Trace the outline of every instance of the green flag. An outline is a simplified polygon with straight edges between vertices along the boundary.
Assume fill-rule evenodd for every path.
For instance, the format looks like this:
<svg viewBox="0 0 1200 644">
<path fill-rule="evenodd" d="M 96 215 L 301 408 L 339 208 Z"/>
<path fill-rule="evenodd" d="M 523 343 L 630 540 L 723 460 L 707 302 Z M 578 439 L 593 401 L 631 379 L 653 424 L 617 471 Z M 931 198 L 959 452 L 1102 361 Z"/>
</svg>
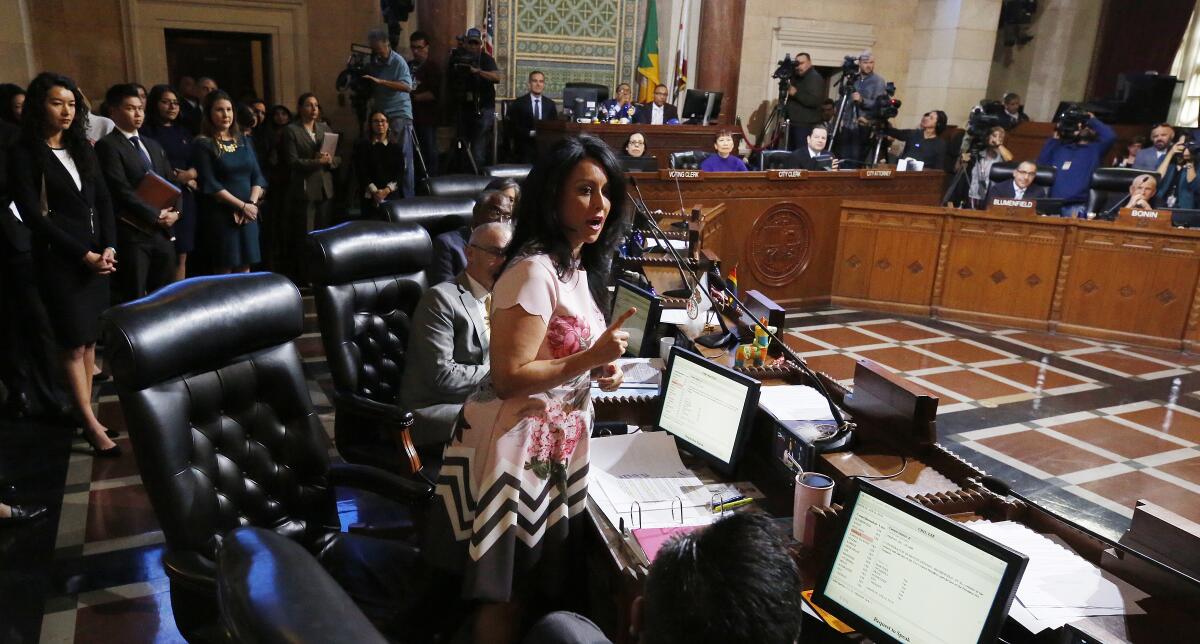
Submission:
<svg viewBox="0 0 1200 644">
<path fill-rule="evenodd" d="M 660 83 L 660 75 L 657 25 L 658 21 L 655 0 L 648 0 L 646 23 L 641 51 L 638 64 L 638 71 L 640 88 L 638 101 L 645 103 L 652 101 L 654 88 Z"/>
</svg>

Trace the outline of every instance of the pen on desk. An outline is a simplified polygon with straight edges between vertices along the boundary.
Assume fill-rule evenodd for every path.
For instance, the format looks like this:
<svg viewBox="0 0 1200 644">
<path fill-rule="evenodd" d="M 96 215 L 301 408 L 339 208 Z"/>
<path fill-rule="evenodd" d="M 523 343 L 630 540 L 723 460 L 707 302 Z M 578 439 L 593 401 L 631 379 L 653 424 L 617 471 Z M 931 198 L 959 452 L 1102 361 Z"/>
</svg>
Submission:
<svg viewBox="0 0 1200 644">
<path fill-rule="evenodd" d="M 739 501 L 747 497 L 743 495 L 737 495 L 727 498 L 723 498 L 718 494 L 713 494 L 713 501 L 711 504 L 714 511 L 721 506 Z"/>
<path fill-rule="evenodd" d="M 731 510 L 751 504 L 755 500 L 752 498 L 744 498 L 734 501 L 726 502 L 713 508 L 713 513 L 722 512 L 726 510 Z"/>
</svg>

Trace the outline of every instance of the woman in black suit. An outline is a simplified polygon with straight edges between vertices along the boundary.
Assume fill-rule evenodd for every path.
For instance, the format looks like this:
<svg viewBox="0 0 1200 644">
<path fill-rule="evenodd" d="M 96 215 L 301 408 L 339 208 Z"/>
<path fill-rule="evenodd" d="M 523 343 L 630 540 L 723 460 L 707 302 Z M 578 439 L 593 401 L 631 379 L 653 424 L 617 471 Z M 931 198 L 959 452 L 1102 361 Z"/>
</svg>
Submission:
<svg viewBox="0 0 1200 644">
<path fill-rule="evenodd" d="M 33 233 L 33 251 L 38 290 L 44 302 L 59 346 L 63 348 L 64 368 L 83 427 L 83 436 L 99 456 L 118 457 L 120 450 L 92 411 L 92 377 L 95 361 L 95 344 L 99 334 L 99 317 L 109 304 L 109 276 L 116 271 L 116 234 L 111 201 L 99 169 L 97 158 L 86 136 L 86 114 L 83 97 L 72 79 L 60 75 L 42 72 L 29 86 L 22 116 L 22 142 L 13 150 L 13 197 L 21 216 Z"/>
<path fill-rule="evenodd" d="M 399 187 L 404 175 L 404 159 L 402 147 L 392 142 L 389 136 L 389 120 L 384 112 L 374 111 L 368 117 L 369 137 L 357 140 L 354 152 L 354 170 L 360 186 L 361 202 L 361 218 L 387 220 L 380 207 L 384 201 L 401 198 Z"/>
</svg>

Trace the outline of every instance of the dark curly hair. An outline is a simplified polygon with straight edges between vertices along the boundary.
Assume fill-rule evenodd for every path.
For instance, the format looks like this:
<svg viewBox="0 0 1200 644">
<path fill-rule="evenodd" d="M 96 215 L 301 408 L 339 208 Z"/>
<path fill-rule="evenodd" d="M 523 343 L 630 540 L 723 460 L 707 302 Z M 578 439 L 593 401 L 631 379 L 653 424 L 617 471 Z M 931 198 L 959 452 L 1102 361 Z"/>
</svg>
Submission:
<svg viewBox="0 0 1200 644">
<path fill-rule="evenodd" d="M 75 116 L 70 125 L 62 134 L 62 143 L 76 165 L 82 177 L 90 177 L 97 171 L 92 160 L 94 159 L 87 136 L 88 114 L 88 104 L 79 88 L 71 78 L 52 72 L 42 72 L 35 77 L 26 91 L 26 102 L 22 112 L 21 124 L 22 138 L 26 145 L 44 144 L 48 133 L 48 125 L 50 121 L 46 104 L 50 91 L 56 87 L 63 87 L 72 93 L 75 103 Z"/>
<path fill-rule="evenodd" d="M 590 291 L 597 306 L 607 313 L 609 300 L 607 284 L 614 252 L 627 233 L 631 224 L 626 195 L 626 182 L 623 170 L 610 147 L 600 139 L 589 135 L 562 139 L 539 159 L 523 183 L 524 198 L 520 200 L 515 217 L 516 223 L 513 237 L 507 251 L 506 266 L 518 257 L 534 253 L 544 253 L 554 261 L 560 279 L 567 279 L 575 266 L 572 256 L 572 249 L 562 226 L 560 209 L 567 179 L 573 169 L 586 158 L 596 162 L 605 172 L 611 206 L 603 229 L 597 241 L 583 246 L 579 266 L 587 272 Z"/>
</svg>

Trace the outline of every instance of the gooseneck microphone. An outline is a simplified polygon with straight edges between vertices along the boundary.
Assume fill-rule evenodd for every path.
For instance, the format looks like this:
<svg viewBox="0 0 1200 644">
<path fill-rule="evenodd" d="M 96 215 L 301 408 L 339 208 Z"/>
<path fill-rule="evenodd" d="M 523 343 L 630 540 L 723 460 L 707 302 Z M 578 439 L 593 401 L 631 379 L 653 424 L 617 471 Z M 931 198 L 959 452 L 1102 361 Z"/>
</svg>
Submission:
<svg viewBox="0 0 1200 644">
<path fill-rule="evenodd" d="M 694 304 L 688 308 L 688 317 L 695 320 L 698 315 L 697 311 L 702 302 L 702 291 L 698 277 L 688 268 L 671 243 L 665 233 L 654 219 L 641 196 L 640 189 L 637 184 L 636 178 L 630 176 L 630 182 L 640 198 L 635 198 L 630 194 L 626 193 L 635 207 L 635 213 L 645 221 L 657 242 L 663 248 L 674 264 L 690 293 L 688 298 Z"/>
</svg>

